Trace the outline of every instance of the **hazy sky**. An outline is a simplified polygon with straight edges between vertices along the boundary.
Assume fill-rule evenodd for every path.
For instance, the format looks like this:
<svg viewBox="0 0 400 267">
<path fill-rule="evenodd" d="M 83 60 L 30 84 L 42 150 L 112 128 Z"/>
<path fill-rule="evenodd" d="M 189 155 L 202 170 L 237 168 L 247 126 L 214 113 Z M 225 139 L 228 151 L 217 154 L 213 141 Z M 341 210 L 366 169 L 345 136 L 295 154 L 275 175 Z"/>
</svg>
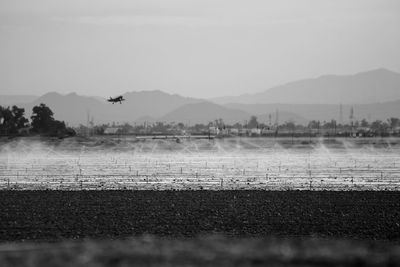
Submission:
<svg viewBox="0 0 400 267">
<path fill-rule="evenodd" d="M 400 72 L 400 0 L 252 0 L 175 0 L 171 1 L 163 0 L 64 0 L 0 0 L 0 94 L 41 94 L 51 91 L 63 93 L 76 92 L 80 94 L 106 96 L 115 95 L 129 91 L 158 90 L 194 97 L 209 97 L 258 92 L 280 84 L 299 79 L 315 77 L 325 74 L 349 74 L 382 67 Z"/>
</svg>

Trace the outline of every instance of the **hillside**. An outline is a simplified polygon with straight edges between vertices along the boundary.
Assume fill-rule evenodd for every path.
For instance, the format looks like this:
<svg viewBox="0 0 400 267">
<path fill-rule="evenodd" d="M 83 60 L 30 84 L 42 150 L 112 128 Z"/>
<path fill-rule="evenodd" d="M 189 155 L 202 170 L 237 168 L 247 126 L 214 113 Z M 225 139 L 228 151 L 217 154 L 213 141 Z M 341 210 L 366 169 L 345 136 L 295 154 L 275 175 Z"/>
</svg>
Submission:
<svg viewBox="0 0 400 267">
<path fill-rule="evenodd" d="M 209 102 L 200 102 L 202 103 L 188 104 L 176 109 L 171 112 L 160 118 L 160 121 L 174 122 L 181 122 L 193 124 L 198 123 L 207 123 L 214 120 L 219 118 L 223 119 L 227 123 L 231 123 L 242 122 L 249 119 L 251 115 L 248 113 L 241 110 L 233 109 L 225 107 Z"/>
<path fill-rule="evenodd" d="M 107 106 L 94 98 L 85 96 L 81 96 L 74 93 L 64 95 L 54 92 L 43 95 L 32 102 L 21 105 L 26 109 L 26 115 L 30 116 L 33 107 L 42 103 L 46 104 L 53 112 L 56 119 L 64 121 L 70 125 L 75 126 L 82 124 L 86 125 L 88 117 L 94 116 L 97 122 L 99 122 L 111 119 L 112 115 L 108 110 Z"/>
<path fill-rule="evenodd" d="M 400 100 L 400 74 L 384 69 L 378 69 L 353 75 L 327 75 L 314 79 L 309 79 L 292 82 L 287 84 L 275 87 L 260 93 L 216 98 L 211 100 L 216 103 L 244 103 L 248 104 L 265 103 L 304 104 L 364 104 Z"/>
<path fill-rule="evenodd" d="M 134 119 L 145 116 L 153 117 L 154 118 L 158 117 L 163 116 L 167 113 L 175 109 L 187 104 L 198 103 L 205 100 L 185 97 L 175 94 L 170 94 L 157 90 L 155 91 L 149 91 L 131 92 L 123 94 L 123 97 L 127 100 L 121 107 L 122 110 L 131 116 L 134 116 Z"/>
</svg>

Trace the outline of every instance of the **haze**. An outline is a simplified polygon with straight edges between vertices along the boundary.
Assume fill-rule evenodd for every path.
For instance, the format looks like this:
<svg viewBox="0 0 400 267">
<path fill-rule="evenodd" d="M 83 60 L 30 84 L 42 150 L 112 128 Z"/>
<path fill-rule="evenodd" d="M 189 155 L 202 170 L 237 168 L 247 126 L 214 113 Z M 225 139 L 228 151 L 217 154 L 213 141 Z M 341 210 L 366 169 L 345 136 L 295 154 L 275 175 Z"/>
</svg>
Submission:
<svg viewBox="0 0 400 267">
<path fill-rule="evenodd" d="M 259 92 L 286 82 L 328 74 L 350 74 L 381 67 L 400 72 L 400 33 L 400 0 L 298 0 L 260 1 L 204 0 L 200 1 L 180 0 L 167 1 L 157 0 L 130 1 L 78 0 L 61 1 L 57 0 L 1 0 L 0 5 L 0 94 L 32 94 L 39 95 L 51 91 L 62 93 L 76 92 L 85 95 L 111 96 L 129 91 L 152 90 L 161 90 L 186 96 L 207 98 L 220 96 Z"/>
</svg>

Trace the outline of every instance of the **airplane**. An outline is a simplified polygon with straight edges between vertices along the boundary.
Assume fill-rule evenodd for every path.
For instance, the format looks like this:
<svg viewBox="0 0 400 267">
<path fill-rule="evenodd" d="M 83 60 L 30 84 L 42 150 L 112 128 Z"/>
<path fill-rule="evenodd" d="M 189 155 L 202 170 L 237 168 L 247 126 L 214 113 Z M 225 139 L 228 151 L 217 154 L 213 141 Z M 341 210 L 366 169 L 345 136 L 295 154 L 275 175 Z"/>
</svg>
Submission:
<svg viewBox="0 0 400 267">
<path fill-rule="evenodd" d="M 122 101 L 126 100 L 122 97 L 124 96 L 119 96 L 115 98 L 110 97 L 107 101 L 109 102 L 113 102 L 111 103 L 113 104 L 117 102 L 121 102 L 119 103 L 122 104 Z"/>
</svg>

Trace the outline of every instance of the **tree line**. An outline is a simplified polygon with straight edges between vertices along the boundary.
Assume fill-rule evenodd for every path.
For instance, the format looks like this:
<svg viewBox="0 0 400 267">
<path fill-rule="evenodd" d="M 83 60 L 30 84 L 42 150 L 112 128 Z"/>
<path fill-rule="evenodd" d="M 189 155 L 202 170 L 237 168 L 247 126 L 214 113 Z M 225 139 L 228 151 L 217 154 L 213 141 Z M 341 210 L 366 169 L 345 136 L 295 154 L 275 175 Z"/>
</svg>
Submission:
<svg viewBox="0 0 400 267">
<path fill-rule="evenodd" d="M 156 122 L 131 125 L 127 123 L 120 125 L 112 124 L 92 125 L 91 130 L 91 134 L 104 134 L 105 129 L 111 127 L 118 127 L 121 134 L 138 133 L 171 133 L 182 132 L 206 134 L 209 133 L 211 127 L 221 130 L 230 129 L 262 129 L 266 133 L 277 135 L 280 134 L 308 134 L 311 132 L 318 134 L 340 135 L 345 136 L 352 134 L 356 132 L 363 133 L 363 136 L 375 136 L 400 135 L 400 119 L 392 117 L 385 121 L 379 120 L 369 122 L 365 119 L 352 121 L 343 124 L 339 123 L 335 120 L 327 121 L 322 121 L 312 120 L 308 124 L 304 125 L 289 121 L 279 124 L 263 123 L 259 122 L 256 116 L 251 116 L 247 122 L 230 124 L 225 123 L 223 119 L 217 119 L 206 124 L 187 125 L 181 122 L 177 123 Z M 75 130 L 69 127 L 62 121 L 54 119 L 52 110 L 43 103 L 33 107 L 32 111 L 31 122 L 24 116 L 25 110 L 16 106 L 8 107 L 4 107 L 0 106 L 0 135 L 5 135 L 9 136 L 18 135 L 33 135 L 38 134 L 48 136 L 55 136 L 60 137 L 73 136 L 76 134 Z M 80 132 L 88 132 L 82 125 L 76 129 Z"/>
<path fill-rule="evenodd" d="M 232 134 L 232 129 L 237 129 L 236 134 L 253 134 L 258 132 L 253 129 L 259 129 L 259 135 L 274 136 L 301 136 L 318 135 L 341 136 L 350 136 L 354 134 L 361 136 L 377 136 L 400 135 L 400 119 L 393 117 L 383 121 L 377 120 L 369 122 L 365 119 L 352 121 L 345 123 L 339 123 L 335 120 L 325 121 L 312 120 L 306 124 L 297 124 L 292 121 L 287 121 L 283 123 L 265 123 L 259 122 L 257 116 L 251 116 L 247 121 L 230 124 L 225 123 L 223 119 L 217 119 L 208 123 L 204 124 L 199 123 L 192 125 L 185 124 L 181 122 L 177 123 L 171 122 L 156 122 L 152 123 L 146 122 L 132 125 L 128 123 L 120 124 L 108 124 L 94 125 L 89 129 L 82 125 L 76 129 L 82 133 L 88 133 L 96 135 L 104 135 L 107 128 L 118 128 L 118 134 L 180 134 L 184 133 L 199 134 L 209 134 L 211 128 L 218 131 L 221 135 L 227 134 L 228 135 Z"/>
<path fill-rule="evenodd" d="M 37 134 L 55 137 L 66 137 L 75 135 L 75 132 L 72 128 L 66 127 L 65 122 L 54 119 L 52 110 L 43 103 L 33 107 L 32 111 L 31 122 L 24 116 L 25 110 L 26 109 L 17 107 L 18 106 L 6 107 L 0 106 L 0 135 L 12 136 L 19 135 L 33 135 Z"/>
</svg>

